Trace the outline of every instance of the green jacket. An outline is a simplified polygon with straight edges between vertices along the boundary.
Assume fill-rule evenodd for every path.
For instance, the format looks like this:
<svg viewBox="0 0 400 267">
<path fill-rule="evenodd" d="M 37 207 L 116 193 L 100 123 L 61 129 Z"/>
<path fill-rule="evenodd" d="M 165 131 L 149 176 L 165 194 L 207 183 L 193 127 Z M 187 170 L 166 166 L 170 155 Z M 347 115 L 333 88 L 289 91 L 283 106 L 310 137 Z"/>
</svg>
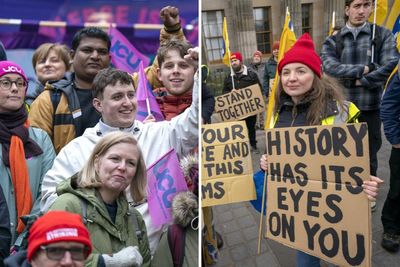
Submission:
<svg viewBox="0 0 400 267">
<path fill-rule="evenodd" d="M 43 178 L 47 171 L 52 167 L 54 159 L 56 157 L 53 146 L 49 137 L 43 130 L 31 127 L 29 127 L 29 137 L 35 141 L 43 151 L 43 154 L 26 159 L 29 177 L 30 191 L 31 189 L 33 205 L 30 212 L 30 215 L 35 215 L 40 212 L 41 186 Z M 0 152 L 0 189 L 2 189 L 7 203 L 10 221 L 10 229 L 12 236 L 11 244 L 14 243 L 18 236 L 16 229 L 18 220 L 14 186 L 12 181 L 10 168 L 3 163 L 2 154 Z M 0 151 L 2 151 L 2 146 L 0 143 Z M 1 221 L 5 218 L 0 218 Z"/>
<path fill-rule="evenodd" d="M 93 188 L 77 188 L 76 183 L 77 175 L 65 181 L 61 182 L 57 188 L 58 197 L 49 210 L 64 210 L 82 215 L 83 211 L 82 206 L 82 200 L 88 202 L 86 213 L 86 226 L 90 234 L 91 240 L 93 247 L 92 253 L 86 261 L 85 266 L 97 267 L 100 254 L 113 254 L 128 246 L 138 246 L 141 254 L 143 258 L 143 262 L 142 266 L 150 266 L 151 257 L 145 224 L 139 212 L 135 209 L 129 207 L 127 200 L 122 194 L 117 200 L 118 205 L 116 219 L 114 224 L 111 219 L 105 206 L 97 190 Z M 138 243 L 134 225 L 132 221 L 130 212 L 135 212 L 142 235 L 142 242 Z"/>
</svg>

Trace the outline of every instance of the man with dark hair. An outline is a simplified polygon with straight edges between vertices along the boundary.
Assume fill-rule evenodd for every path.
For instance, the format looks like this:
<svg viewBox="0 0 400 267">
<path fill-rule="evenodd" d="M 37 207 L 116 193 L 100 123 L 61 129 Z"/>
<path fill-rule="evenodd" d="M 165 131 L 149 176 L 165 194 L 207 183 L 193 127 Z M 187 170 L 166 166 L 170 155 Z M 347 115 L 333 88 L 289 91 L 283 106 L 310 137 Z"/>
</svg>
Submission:
<svg viewBox="0 0 400 267">
<path fill-rule="evenodd" d="M 92 85 L 94 78 L 99 71 L 109 66 L 110 62 L 110 50 L 111 42 L 109 36 L 102 29 L 95 27 L 88 27 L 80 30 L 73 36 L 72 47 L 70 51 L 74 73 L 67 73 L 61 80 L 48 83 L 45 89 L 32 104 L 29 119 L 32 126 L 41 128 L 47 132 L 52 139 L 55 149 L 57 153 L 68 143 L 73 139 L 83 134 L 84 130 L 89 127 L 93 127 L 98 121 L 100 116 L 95 110 L 92 104 Z"/>
<path fill-rule="evenodd" d="M 395 41 L 392 33 L 387 29 L 376 25 L 374 26 L 367 21 L 373 10 L 373 1 L 369 0 L 345 0 L 345 11 L 346 25 L 335 35 L 329 36 L 325 41 L 322 48 L 321 55 L 324 71 L 328 74 L 339 79 L 345 88 L 344 92 L 347 99 L 355 104 L 360 109 L 361 113 L 359 121 L 368 123 L 370 166 L 371 175 L 377 176 L 377 166 L 378 168 L 377 154 L 382 144 L 381 131 L 381 122 L 379 114 L 380 102 L 383 87 L 388 77 L 397 64 L 398 54 Z M 376 202 L 372 203 L 372 210 L 375 210 Z M 375 27 L 375 37 L 372 36 Z"/>
</svg>

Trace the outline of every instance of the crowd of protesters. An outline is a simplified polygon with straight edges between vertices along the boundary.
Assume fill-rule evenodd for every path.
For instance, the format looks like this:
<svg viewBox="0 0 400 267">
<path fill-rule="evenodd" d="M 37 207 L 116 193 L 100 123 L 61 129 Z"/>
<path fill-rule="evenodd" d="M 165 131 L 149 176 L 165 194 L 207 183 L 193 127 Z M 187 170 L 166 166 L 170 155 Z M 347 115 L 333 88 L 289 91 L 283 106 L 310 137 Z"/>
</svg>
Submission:
<svg viewBox="0 0 400 267">
<path fill-rule="evenodd" d="M 33 55 L 32 62 L 38 82 L 28 87 L 28 81 L 24 71 L 17 62 L 7 61 L 5 52 L 0 63 L 0 94 L 1 168 L 0 212 L 2 219 L 0 225 L 0 266 L 151 266 L 174 266 L 179 260 L 182 266 L 198 266 L 198 130 L 199 112 L 198 49 L 187 42 L 180 24 L 179 10 L 175 7 L 167 6 L 160 11 L 160 18 L 165 24 L 160 33 L 160 46 L 153 64 L 147 67 L 145 73 L 165 119 L 158 122 L 151 113 L 142 121 L 137 120 L 138 105 L 136 97 L 138 73 L 127 73 L 110 66 L 111 37 L 103 30 L 96 27 L 85 27 L 74 35 L 70 49 L 65 45 L 49 43 L 41 44 Z M 182 165 L 169 167 L 183 169 L 189 191 L 178 194 L 171 200 L 174 212 L 172 222 L 160 225 L 153 222 L 149 210 L 147 184 L 147 168 L 156 162 L 171 149 L 175 151 Z M 205 101 L 213 101 L 212 95 Z"/>
<path fill-rule="evenodd" d="M 231 74 L 226 77 L 223 87 L 223 93 L 248 87 L 253 84 L 258 84 L 267 101 L 274 81 L 276 71 L 279 74 L 271 122 L 261 122 L 278 128 L 283 127 L 338 124 L 360 122 L 367 122 L 368 128 L 370 167 L 370 180 L 364 183 L 363 189 L 371 203 L 371 212 L 376 210 L 376 199 L 382 179 L 376 177 L 378 165 L 377 154 L 382 144 L 381 133 L 381 119 L 383 123 L 385 135 L 393 146 L 389 162 L 390 170 L 390 187 L 382 213 L 383 234 L 380 245 L 389 252 L 398 252 L 400 244 L 400 222 L 399 209 L 400 201 L 399 142 L 399 91 L 399 72 L 396 67 L 399 62 L 399 54 L 393 34 L 387 28 L 369 23 L 368 19 L 374 10 L 372 0 L 346 0 L 344 5 L 345 25 L 334 29 L 333 35 L 327 37 L 323 44 L 320 56 L 316 53 L 312 39 L 307 33 L 301 36 L 290 50 L 286 51 L 282 58 L 278 63 L 279 42 L 274 42 L 271 48 L 271 56 L 265 64 L 261 52 L 255 51 L 249 65 L 245 65 L 246 60 L 240 52 L 230 53 L 231 67 Z M 259 153 L 255 132 L 257 124 L 255 115 L 245 118 L 248 130 L 250 143 L 253 153 Z M 297 251 L 297 266 L 320 266 L 320 258 Z M 268 171 L 268 157 L 265 153 L 261 158 L 260 165 L 263 170 Z"/>
</svg>

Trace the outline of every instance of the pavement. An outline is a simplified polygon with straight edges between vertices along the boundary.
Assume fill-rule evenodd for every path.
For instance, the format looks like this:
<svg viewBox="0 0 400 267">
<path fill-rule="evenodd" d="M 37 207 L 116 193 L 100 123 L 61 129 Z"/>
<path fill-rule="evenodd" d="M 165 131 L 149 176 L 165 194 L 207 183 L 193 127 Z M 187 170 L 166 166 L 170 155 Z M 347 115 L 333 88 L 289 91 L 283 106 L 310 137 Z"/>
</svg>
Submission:
<svg viewBox="0 0 400 267">
<path fill-rule="evenodd" d="M 211 265 L 214 267 L 235 266 L 241 266 L 250 267 L 254 266 L 273 267 L 291 267 L 295 266 L 295 254 L 294 250 L 271 240 L 262 239 L 260 255 L 257 255 L 259 224 L 260 217 L 258 212 L 251 206 L 249 202 L 242 202 L 231 204 L 218 206 L 214 207 L 215 228 L 222 236 L 224 245 L 220 252 L 218 264 Z M 378 155 L 378 176 L 386 182 L 381 187 L 377 202 L 377 210 L 372 213 L 372 267 L 391 267 L 400 266 L 400 252 L 394 253 L 389 253 L 383 249 L 380 245 L 383 229 L 380 218 L 383 206 L 389 187 L 389 168 L 388 164 L 391 148 L 389 144 L 382 133 L 383 143 Z M 261 130 L 257 130 L 257 136 L 258 146 L 261 151 L 265 144 L 265 132 Z M 259 170 L 259 160 L 262 155 L 253 153 L 253 167 L 255 171 Z M 323 262 L 320 266 L 325 267 L 332 265 Z"/>
</svg>

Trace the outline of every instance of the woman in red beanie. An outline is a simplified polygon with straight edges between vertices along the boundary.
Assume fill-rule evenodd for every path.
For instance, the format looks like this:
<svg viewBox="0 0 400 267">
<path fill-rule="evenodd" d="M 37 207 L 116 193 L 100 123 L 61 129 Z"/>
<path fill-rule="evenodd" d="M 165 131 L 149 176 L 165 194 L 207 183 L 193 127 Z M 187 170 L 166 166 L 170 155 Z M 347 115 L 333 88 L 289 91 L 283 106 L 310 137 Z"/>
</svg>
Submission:
<svg viewBox="0 0 400 267">
<path fill-rule="evenodd" d="M 344 100 L 339 83 L 333 79 L 323 75 L 321 67 L 321 62 L 320 57 L 316 54 L 312 40 L 308 33 L 304 33 L 299 39 L 285 55 L 278 65 L 278 71 L 280 78 L 277 90 L 276 97 L 273 126 L 277 128 L 301 126 L 338 124 L 356 122 L 359 111 L 353 103 Z M 320 267 L 320 259 L 300 251 L 297 251 L 297 267 Z M 377 196 L 379 183 L 384 182 L 377 177 L 371 176 L 370 181 L 365 181 L 363 187 L 365 192 L 370 200 L 374 200 Z M 261 169 L 268 170 L 268 161 L 267 156 L 265 153 L 260 160 Z"/>
<path fill-rule="evenodd" d="M 93 245 L 93 251 L 86 261 L 85 266 L 125 267 L 140 266 L 150 266 L 151 257 L 145 224 L 142 217 L 138 211 L 129 205 L 124 191 L 129 189 L 134 203 L 139 203 L 145 200 L 147 184 L 146 168 L 142 153 L 135 138 L 129 133 L 117 131 L 105 135 L 96 145 L 83 169 L 76 175 L 60 183 L 57 189 L 58 197 L 49 210 L 64 210 L 75 213 L 80 214 L 85 222 Z"/>
</svg>

